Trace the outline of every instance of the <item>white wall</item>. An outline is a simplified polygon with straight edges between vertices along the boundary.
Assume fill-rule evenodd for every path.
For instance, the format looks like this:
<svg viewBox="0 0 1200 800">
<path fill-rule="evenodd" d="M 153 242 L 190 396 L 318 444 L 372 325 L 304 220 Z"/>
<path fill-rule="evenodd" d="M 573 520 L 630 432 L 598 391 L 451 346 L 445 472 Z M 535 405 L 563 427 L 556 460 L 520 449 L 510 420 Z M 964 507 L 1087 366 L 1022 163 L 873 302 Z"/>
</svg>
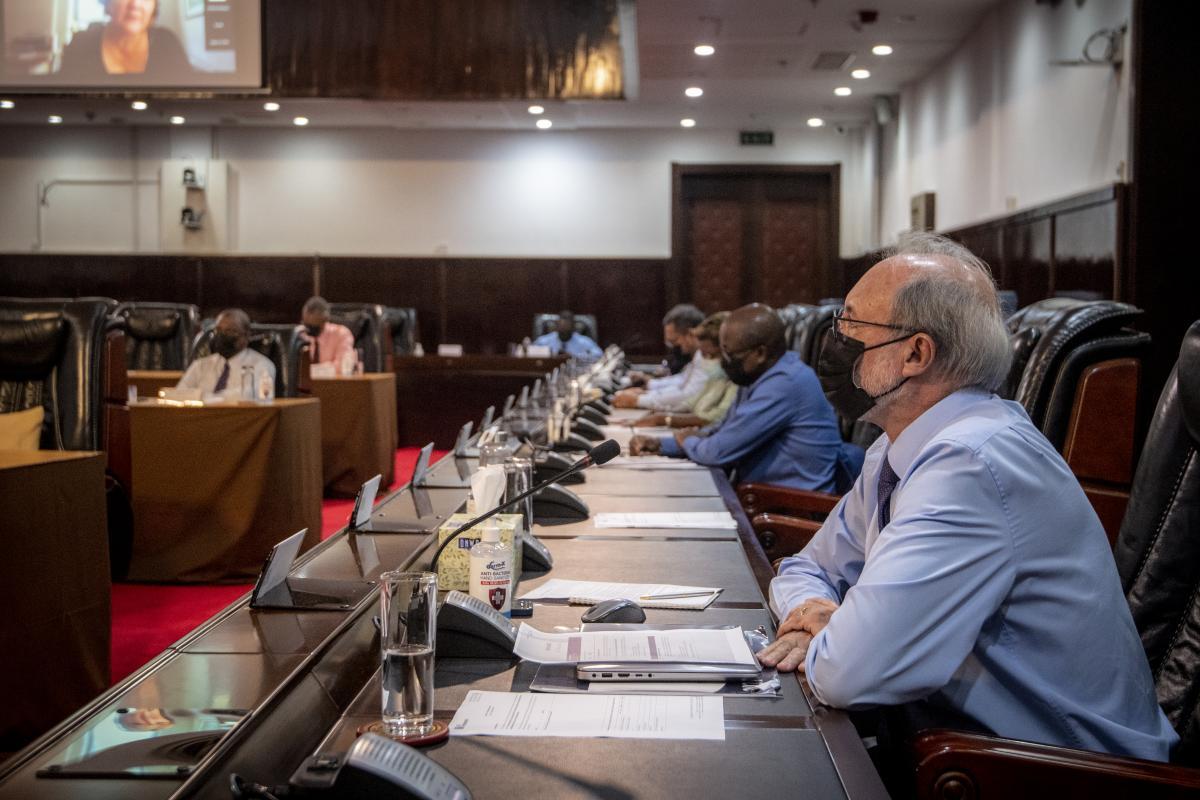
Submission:
<svg viewBox="0 0 1200 800">
<path fill-rule="evenodd" d="M 884 127 L 881 152 L 882 200 L 879 244 L 892 242 L 898 232 L 908 228 L 909 197 L 924 190 L 937 192 L 937 228 L 947 230 L 1123 180 L 1120 169 L 1129 160 L 1129 60 L 1119 72 L 1107 67 L 1051 66 L 1050 60 L 1079 58 L 1085 40 L 1098 29 L 1117 27 L 1131 19 L 1131 0 L 1089 0 L 1081 6 L 1070 1 L 1051 6 L 1025 0 L 1006 0 L 988 13 L 979 26 L 943 64 L 901 92 L 899 120 Z"/>
<path fill-rule="evenodd" d="M 829 130 L 777 131 L 775 147 L 739 147 L 736 131 L 612 131 L 568 132 L 399 131 L 390 129 L 252 128 L 141 128 L 0 128 L 0 251 L 31 250 L 36 239 L 35 185 L 59 177 L 107 177 L 153 179 L 163 158 L 220 158 L 230 162 L 230 252 L 525 257 L 667 257 L 670 252 L 671 163 L 842 163 L 841 251 L 857 254 L 870 244 L 868 175 L 860 165 L 862 132 Z M 44 250 L 158 251 L 156 186 L 56 187 L 43 211 Z M 136 221 L 129 217 L 135 204 L 141 211 Z"/>
</svg>

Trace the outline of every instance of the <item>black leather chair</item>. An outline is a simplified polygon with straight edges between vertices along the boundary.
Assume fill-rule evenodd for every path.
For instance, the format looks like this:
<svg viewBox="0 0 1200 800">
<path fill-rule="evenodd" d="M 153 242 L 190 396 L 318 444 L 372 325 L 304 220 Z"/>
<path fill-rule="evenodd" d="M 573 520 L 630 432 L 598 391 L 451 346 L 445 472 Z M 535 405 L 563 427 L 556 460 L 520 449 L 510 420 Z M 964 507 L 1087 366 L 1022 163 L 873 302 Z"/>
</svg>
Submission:
<svg viewBox="0 0 1200 800">
<path fill-rule="evenodd" d="M 387 307 L 384 311 L 384 320 L 388 327 L 392 338 L 392 351 L 395 356 L 411 354 L 416 344 L 420 339 L 416 308 L 407 307 Z"/>
<path fill-rule="evenodd" d="M 40 405 L 46 410 L 40 446 L 48 450 L 104 450 L 106 328 L 109 313 L 117 304 L 109 298 L 45 299 L 0 298 L 0 412 L 22 411 Z"/>
<path fill-rule="evenodd" d="M 911 747 L 919 797 L 928 798 L 1051 796 L 1144 798 L 1200 796 L 1200 632 L 1196 619 L 1196 599 L 1200 594 L 1200 414 L 1200 322 L 1186 332 L 1176 366 L 1159 399 L 1133 483 L 1132 493 L 1115 548 L 1117 569 L 1154 676 L 1158 701 L 1181 739 L 1169 765 L 949 730 L 927 730 L 913 737 Z"/>
<path fill-rule="evenodd" d="M 559 317 L 558 313 L 543 313 L 534 315 L 533 326 L 533 339 L 555 330 Z M 599 343 L 597 323 L 595 315 L 589 314 L 575 314 L 575 330 Z"/>
<path fill-rule="evenodd" d="M 252 324 L 249 340 L 249 347 L 270 359 L 276 368 L 275 396 L 279 398 L 295 397 L 299 394 L 301 362 L 301 350 L 305 347 L 296 326 L 285 324 Z M 214 327 L 210 322 L 197 336 L 193 343 L 190 361 L 211 355 L 211 341 Z"/>
<path fill-rule="evenodd" d="M 364 371 L 374 373 L 389 371 L 388 361 L 393 349 L 383 306 L 375 304 L 359 303 L 331 303 L 330 308 L 330 321 L 346 326 L 354 336 L 355 347 L 362 350 L 363 366 Z"/>
<path fill-rule="evenodd" d="M 115 322 L 125 331 L 127 368 L 137 370 L 181 370 L 185 368 L 192 343 L 200 327 L 198 307 L 188 304 L 130 302 L 120 304 L 114 313 Z"/>
</svg>

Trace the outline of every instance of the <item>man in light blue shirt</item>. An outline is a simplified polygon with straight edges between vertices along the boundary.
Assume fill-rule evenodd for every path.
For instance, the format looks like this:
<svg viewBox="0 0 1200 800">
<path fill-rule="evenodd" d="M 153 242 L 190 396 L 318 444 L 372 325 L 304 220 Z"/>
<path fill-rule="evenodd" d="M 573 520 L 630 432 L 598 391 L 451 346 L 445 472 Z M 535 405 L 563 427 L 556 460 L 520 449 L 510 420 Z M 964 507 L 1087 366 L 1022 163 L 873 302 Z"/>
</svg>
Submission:
<svg viewBox="0 0 1200 800">
<path fill-rule="evenodd" d="M 930 233 L 907 236 L 894 255 L 875 265 L 852 290 L 817 366 L 824 390 L 838 410 L 879 424 L 886 433 L 869 449 L 861 476 L 805 550 L 784 561 L 770 591 L 772 605 L 783 620 L 776 641 L 759 657 L 783 670 L 802 668 L 817 699 L 833 706 L 855 709 L 925 701 L 931 709 L 954 712 L 1003 737 L 1165 761 L 1178 736 L 1157 704 L 1152 676 L 1120 584 L 1106 535 L 1073 474 L 1019 406 L 991 394 L 1006 375 L 1010 354 L 989 268 L 964 248 Z"/>
<path fill-rule="evenodd" d="M 589 337 L 575 330 L 575 320 L 573 312 L 566 310 L 560 312 L 555 331 L 543 335 L 534 340 L 533 345 L 549 347 L 552 354 L 556 355 L 562 353 L 575 357 L 581 357 L 591 359 L 597 359 L 602 355 L 602 351 L 595 341 Z"/>
<path fill-rule="evenodd" d="M 702 465 L 733 470 L 737 481 L 754 481 L 816 491 L 833 491 L 835 471 L 842 444 L 834 412 L 823 395 L 814 372 L 794 352 L 787 350 L 784 325 L 771 307 L 753 303 L 732 312 L 720 328 L 722 367 L 730 380 L 741 387 L 737 400 L 720 422 L 699 430 L 685 430 L 671 437 L 634 436 L 629 447 L 633 455 L 658 453 L 674 457 L 685 457 Z"/>
</svg>

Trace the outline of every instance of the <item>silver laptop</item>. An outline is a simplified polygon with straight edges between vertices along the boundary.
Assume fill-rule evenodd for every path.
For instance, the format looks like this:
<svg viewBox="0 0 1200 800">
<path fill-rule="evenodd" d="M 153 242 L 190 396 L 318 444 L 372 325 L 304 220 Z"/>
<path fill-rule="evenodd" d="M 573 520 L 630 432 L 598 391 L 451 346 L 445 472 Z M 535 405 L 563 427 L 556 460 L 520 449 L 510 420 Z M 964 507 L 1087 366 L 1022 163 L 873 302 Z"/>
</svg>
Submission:
<svg viewBox="0 0 1200 800">
<path fill-rule="evenodd" d="M 711 664 L 629 661 L 579 663 L 576 667 L 576 676 L 578 680 L 593 681 L 713 682 L 754 679 L 760 675 L 761 667 L 756 664 Z"/>
</svg>

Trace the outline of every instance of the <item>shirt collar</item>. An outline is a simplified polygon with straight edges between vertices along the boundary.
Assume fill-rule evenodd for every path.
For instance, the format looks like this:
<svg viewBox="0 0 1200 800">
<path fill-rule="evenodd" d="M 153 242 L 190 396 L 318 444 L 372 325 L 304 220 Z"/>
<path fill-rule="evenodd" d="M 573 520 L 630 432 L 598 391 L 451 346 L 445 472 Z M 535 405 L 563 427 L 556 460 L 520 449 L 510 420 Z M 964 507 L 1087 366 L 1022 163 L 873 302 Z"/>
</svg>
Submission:
<svg viewBox="0 0 1200 800">
<path fill-rule="evenodd" d="M 990 393 L 974 388 L 967 388 L 953 392 L 932 406 L 924 412 L 905 429 L 895 441 L 890 443 L 885 455 L 896 474 L 903 477 L 919 452 L 930 439 L 949 422 L 959 416 L 968 406 L 990 396 Z"/>
<path fill-rule="evenodd" d="M 793 362 L 799 362 L 799 357 L 797 353 L 789 350 L 785 353 L 749 387 L 752 390 L 763 382 L 767 377 L 776 373 L 786 371 Z"/>
</svg>

